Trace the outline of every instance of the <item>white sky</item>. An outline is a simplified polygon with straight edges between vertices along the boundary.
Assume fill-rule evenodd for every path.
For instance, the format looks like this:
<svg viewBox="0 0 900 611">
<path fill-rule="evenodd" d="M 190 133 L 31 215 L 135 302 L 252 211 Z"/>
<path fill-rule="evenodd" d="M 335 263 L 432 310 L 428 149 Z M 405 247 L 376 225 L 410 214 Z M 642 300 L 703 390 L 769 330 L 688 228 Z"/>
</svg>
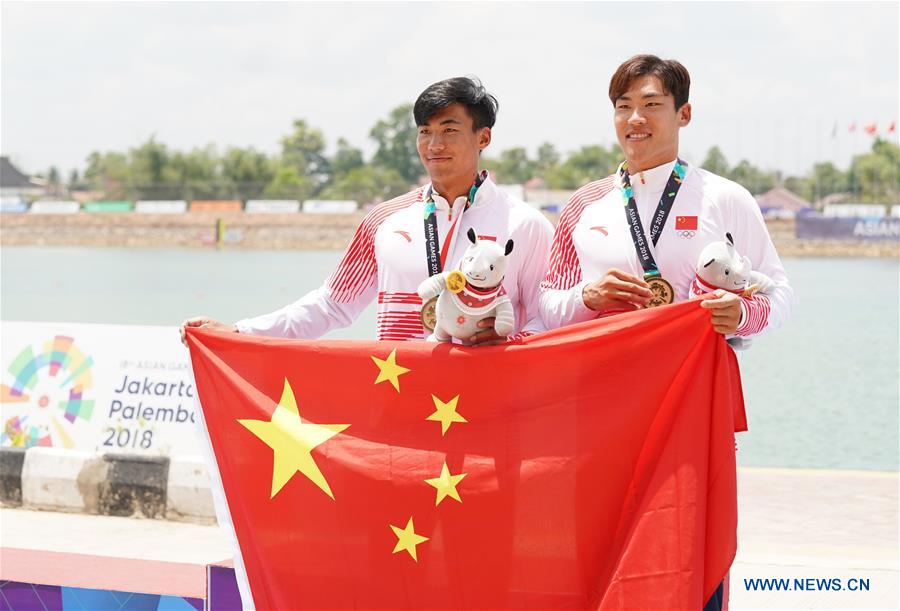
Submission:
<svg viewBox="0 0 900 611">
<path fill-rule="evenodd" d="M 153 135 L 172 148 L 187 149 L 208 144 L 250 146 L 272 153 L 297 117 L 323 130 L 331 148 L 341 135 L 371 155 L 370 127 L 398 104 L 412 101 L 430 83 L 453 75 L 477 74 L 501 105 L 490 153 L 524 145 L 533 153 L 541 142 L 552 141 L 563 153 L 591 143 L 613 143 L 612 108 L 605 91 L 616 65 L 635 53 L 650 52 L 681 60 L 692 74 L 693 123 L 682 132 L 682 155 L 698 163 L 712 144 L 719 144 L 732 164 L 744 157 L 764 168 L 803 174 L 818 160 L 831 160 L 845 168 L 853 154 L 867 150 L 871 142 L 861 126 L 875 120 L 882 134 L 898 112 L 898 3 L 418 3 L 31 3 L 3 1 L 0 85 L 0 147 L 23 171 L 36 173 L 56 164 L 64 173 L 83 168 L 91 150 L 126 150 Z"/>
</svg>

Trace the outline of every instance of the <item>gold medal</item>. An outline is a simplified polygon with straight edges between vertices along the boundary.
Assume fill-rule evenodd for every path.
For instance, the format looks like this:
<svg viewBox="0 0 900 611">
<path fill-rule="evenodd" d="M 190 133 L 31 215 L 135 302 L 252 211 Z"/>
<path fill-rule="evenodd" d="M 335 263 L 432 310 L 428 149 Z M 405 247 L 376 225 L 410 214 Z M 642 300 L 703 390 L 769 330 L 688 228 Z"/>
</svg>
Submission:
<svg viewBox="0 0 900 611">
<path fill-rule="evenodd" d="M 671 304 L 674 300 L 674 292 L 671 284 L 660 276 L 652 276 L 650 277 L 645 277 L 645 281 L 647 282 L 652 293 L 652 296 L 647 307 L 654 307 Z"/>
<path fill-rule="evenodd" d="M 458 270 L 454 270 L 448 274 L 445 281 L 446 287 L 451 293 L 457 294 L 462 291 L 466 284 L 466 280 L 464 274 Z"/>
<path fill-rule="evenodd" d="M 437 297 L 434 297 L 424 304 L 421 310 L 420 316 L 423 327 L 429 331 L 429 332 L 434 331 L 436 324 L 436 309 Z"/>
</svg>

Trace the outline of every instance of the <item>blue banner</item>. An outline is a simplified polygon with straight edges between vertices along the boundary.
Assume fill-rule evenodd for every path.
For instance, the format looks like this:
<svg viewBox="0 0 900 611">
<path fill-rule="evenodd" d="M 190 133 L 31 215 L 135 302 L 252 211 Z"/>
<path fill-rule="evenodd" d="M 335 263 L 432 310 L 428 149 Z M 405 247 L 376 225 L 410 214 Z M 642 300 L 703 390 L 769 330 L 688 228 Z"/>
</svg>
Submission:
<svg viewBox="0 0 900 611">
<path fill-rule="evenodd" d="M 900 240 L 900 218 L 891 217 L 875 218 L 841 218 L 825 217 L 817 215 L 797 215 L 795 230 L 797 239 L 867 240 Z"/>
</svg>

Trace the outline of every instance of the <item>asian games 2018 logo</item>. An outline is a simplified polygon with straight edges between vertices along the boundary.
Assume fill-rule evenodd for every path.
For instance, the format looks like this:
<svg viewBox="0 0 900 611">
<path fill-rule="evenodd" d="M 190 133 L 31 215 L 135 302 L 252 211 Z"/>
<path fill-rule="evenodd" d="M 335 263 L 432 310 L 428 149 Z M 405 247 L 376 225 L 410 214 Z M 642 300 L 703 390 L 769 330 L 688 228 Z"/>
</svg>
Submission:
<svg viewBox="0 0 900 611">
<path fill-rule="evenodd" d="M 71 448 L 75 446 L 71 431 L 78 421 L 90 421 L 95 401 L 91 399 L 93 358 L 83 354 L 74 344 L 73 338 L 57 334 L 51 341 L 45 342 L 39 351 L 35 351 L 35 346 L 28 346 L 19 352 L 8 368 L 12 384 L 0 384 L 0 400 L 3 404 L 4 417 L 0 434 L 0 445 L 18 447 L 47 446 Z"/>
</svg>

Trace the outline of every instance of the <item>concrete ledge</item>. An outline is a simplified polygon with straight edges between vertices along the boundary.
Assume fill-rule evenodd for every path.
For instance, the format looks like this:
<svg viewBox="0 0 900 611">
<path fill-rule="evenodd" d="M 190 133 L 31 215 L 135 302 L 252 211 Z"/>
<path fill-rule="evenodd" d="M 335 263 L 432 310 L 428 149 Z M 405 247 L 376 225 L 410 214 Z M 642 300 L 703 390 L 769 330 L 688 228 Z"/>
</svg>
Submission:
<svg viewBox="0 0 900 611">
<path fill-rule="evenodd" d="M 22 501 L 22 473 L 25 455 L 25 450 L 20 448 L 11 448 L 0 453 L 0 502 L 13 506 L 21 505 Z"/>
<path fill-rule="evenodd" d="M 184 521 L 215 523 L 215 513 L 208 472 L 200 456 L 176 458 L 109 453 L 101 454 L 46 447 L 0 448 L 0 504 L 5 506 L 125 517 L 136 516 Z"/>
<path fill-rule="evenodd" d="M 44 509 L 95 513 L 98 504 L 99 492 L 98 485 L 106 478 L 106 466 L 100 458 L 87 452 L 44 447 L 34 447 L 26 450 L 22 472 L 22 502 L 25 506 Z"/>
<path fill-rule="evenodd" d="M 215 521 L 215 512 L 211 490 L 210 478 L 203 459 L 199 457 L 174 458 L 170 461 L 168 475 L 166 517 L 170 519 L 203 519 L 211 521 Z"/>
<path fill-rule="evenodd" d="M 169 457 L 161 457 L 118 454 L 107 454 L 102 457 L 109 467 L 107 477 L 100 483 L 99 506 L 99 514 L 127 517 L 138 513 L 149 518 L 165 515 Z"/>
</svg>

